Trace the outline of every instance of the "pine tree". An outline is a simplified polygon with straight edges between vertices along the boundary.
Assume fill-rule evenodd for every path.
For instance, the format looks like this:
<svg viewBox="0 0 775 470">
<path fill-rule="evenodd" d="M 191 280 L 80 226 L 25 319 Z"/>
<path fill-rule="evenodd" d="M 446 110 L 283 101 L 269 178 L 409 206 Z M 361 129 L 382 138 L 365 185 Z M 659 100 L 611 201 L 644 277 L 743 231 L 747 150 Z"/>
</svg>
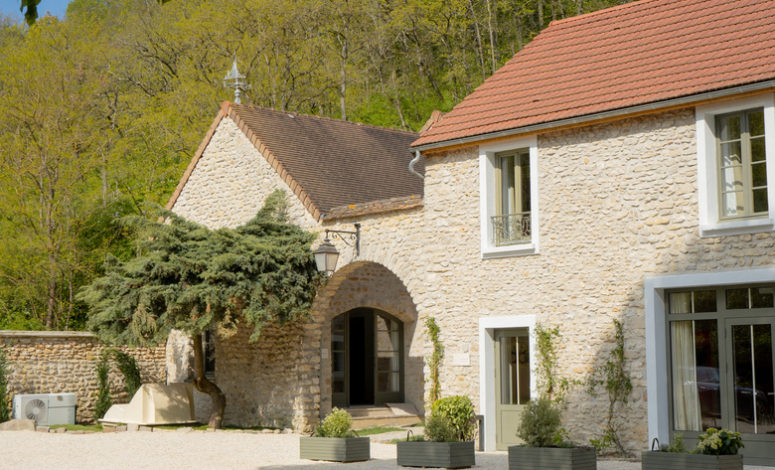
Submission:
<svg viewBox="0 0 775 470">
<path fill-rule="evenodd" d="M 123 220 L 136 234 L 138 255 L 129 261 L 108 260 L 104 275 L 82 289 L 77 297 L 91 308 L 88 327 L 107 343 L 146 346 L 164 342 L 172 328 L 184 331 L 194 342 L 194 385 L 200 391 L 210 395 L 214 406 L 209 421 L 211 427 L 220 428 L 226 403 L 223 391 L 205 377 L 200 337 L 204 331 L 215 330 L 223 337 L 236 331 L 238 322 L 243 321 L 254 329 L 250 340 L 258 339 L 265 324 L 302 321 L 307 318 L 321 278 L 316 268 L 310 246 L 316 235 L 304 231 L 287 220 L 285 194 L 279 190 L 268 197 L 264 206 L 253 219 L 241 227 L 210 230 L 168 212 L 162 214 L 166 224 L 137 216 Z"/>
</svg>

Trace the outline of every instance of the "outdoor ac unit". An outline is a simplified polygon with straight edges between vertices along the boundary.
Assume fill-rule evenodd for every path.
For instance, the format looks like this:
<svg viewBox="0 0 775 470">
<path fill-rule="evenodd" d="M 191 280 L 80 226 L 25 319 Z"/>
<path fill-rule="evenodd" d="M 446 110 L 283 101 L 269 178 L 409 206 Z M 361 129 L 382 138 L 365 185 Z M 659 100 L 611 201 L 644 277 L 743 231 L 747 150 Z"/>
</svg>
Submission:
<svg viewBox="0 0 775 470">
<path fill-rule="evenodd" d="M 33 419 L 37 425 L 46 426 L 61 424 L 75 424 L 75 394 L 71 393 L 59 393 L 57 394 L 33 394 L 15 395 L 13 401 L 13 412 L 14 418 L 21 419 Z"/>
</svg>

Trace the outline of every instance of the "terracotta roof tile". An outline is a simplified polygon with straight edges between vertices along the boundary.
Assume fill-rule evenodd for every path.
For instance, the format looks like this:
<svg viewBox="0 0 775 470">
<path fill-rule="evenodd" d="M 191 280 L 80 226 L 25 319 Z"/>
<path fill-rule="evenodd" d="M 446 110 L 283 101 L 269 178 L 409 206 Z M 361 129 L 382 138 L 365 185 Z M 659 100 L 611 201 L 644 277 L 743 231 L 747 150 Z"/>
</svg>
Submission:
<svg viewBox="0 0 775 470">
<path fill-rule="evenodd" d="M 430 144 L 603 112 L 767 80 L 775 78 L 775 0 L 642 0 L 588 14 L 553 22 L 530 43 L 453 109 L 423 133 L 413 146 Z"/>
</svg>

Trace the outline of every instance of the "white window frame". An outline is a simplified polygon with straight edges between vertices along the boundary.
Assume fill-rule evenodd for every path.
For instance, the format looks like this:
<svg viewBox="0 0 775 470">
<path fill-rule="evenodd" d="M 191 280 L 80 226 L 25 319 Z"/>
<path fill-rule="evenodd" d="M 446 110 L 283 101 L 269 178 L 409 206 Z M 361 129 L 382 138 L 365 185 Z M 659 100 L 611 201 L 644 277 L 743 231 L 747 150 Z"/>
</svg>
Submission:
<svg viewBox="0 0 775 470">
<path fill-rule="evenodd" d="M 537 142 L 536 135 L 521 138 L 480 145 L 479 150 L 480 206 L 480 223 L 481 251 L 483 259 L 534 254 L 538 253 L 539 245 L 538 179 Z M 490 222 L 490 217 L 496 215 L 495 160 L 498 153 L 520 149 L 529 148 L 531 210 L 530 211 L 531 237 L 530 242 L 504 246 L 495 246 L 492 240 L 492 228 Z"/>
<path fill-rule="evenodd" d="M 711 237 L 771 231 L 775 230 L 775 101 L 772 93 L 698 106 L 696 110 L 696 122 L 698 177 L 699 230 L 701 237 Z M 753 108 L 763 108 L 764 116 L 768 190 L 768 214 L 754 218 L 742 218 L 738 220 L 721 220 L 719 204 L 720 200 L 719 192 L 718 157 L 716 138 L 716 116 L 746 110 Z"/>
</svg>

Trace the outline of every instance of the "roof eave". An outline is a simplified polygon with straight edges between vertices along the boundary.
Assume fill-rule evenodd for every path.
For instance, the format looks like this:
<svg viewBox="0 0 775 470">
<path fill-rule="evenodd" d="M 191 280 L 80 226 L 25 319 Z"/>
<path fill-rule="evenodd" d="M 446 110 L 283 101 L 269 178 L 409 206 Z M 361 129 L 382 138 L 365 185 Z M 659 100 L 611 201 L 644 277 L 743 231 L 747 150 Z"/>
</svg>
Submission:
<svg viewBox="0 0 775 470">
<path fill-rule="evenodd" d="M 514 136 L 542 131 L 560 127 L 579 125 L 597 121 L 620 117 L 690 104 L 696 102 L 716 99 L 775 88 L 775 78 L 764 81 L 664 100 L 575 117 L 487 133 L 413 146 L 412 149 L 418 151 L 439 150 L 449 147 L 471 144 L 482 141 Z"/>
</svg>

